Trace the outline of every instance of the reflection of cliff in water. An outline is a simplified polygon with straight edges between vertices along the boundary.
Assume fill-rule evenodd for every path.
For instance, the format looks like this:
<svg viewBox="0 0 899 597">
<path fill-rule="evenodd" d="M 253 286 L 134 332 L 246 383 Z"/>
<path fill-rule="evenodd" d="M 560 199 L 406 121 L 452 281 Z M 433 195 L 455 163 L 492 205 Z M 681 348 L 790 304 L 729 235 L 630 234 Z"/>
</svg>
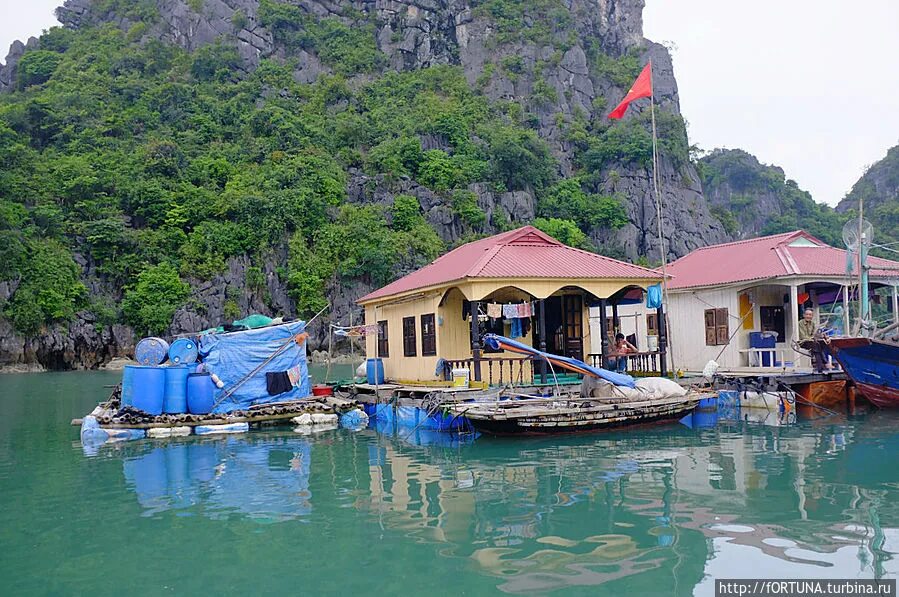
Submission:
<svg viewBox="0 0 899 597">
<path fill-rule="evenodd" d="M 476 573 L 490 575 L 504 592 L 546 591 L 576 586 L 655 593 L 660 578 L 670 578 L 672 592 L 689 593 L 709 574 L 730 569 L 732 578 L 747 574 L 740 564 L 750 552 L 774 568 L 782 565 L 803 566 L 811 576 L 867 576 L 893 571 L 892 553 L 899 550 L 896 484 L 875 465 L 899 437 L 890 431 L 894 419 L 873 418 L 861 424 L 838 421 L 791 427 L 766 427 L 740 423 L 697 431 L 672 426 L 584 436 L 516 440 L 482 437 L 471 444 L 398 430 L 391 436 L 368 430 L 356 433 L 340 430 L 304 438 L 286 431 L 236 437 L 156 443 L 140 442 L 125 448 L 125 480 L 148 515 L 174 509 L 219 518 L 237 515 L 263 521 L 301 518 L 352 525 L 437 546 L 442 557 L 465 559 Z"/>
</svg>

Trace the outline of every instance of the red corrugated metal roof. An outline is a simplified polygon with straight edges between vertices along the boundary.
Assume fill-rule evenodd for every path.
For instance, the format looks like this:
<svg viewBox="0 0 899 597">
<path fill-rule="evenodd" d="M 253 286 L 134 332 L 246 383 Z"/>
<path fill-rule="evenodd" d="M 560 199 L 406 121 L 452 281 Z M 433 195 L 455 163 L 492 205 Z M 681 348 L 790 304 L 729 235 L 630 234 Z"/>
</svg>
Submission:
<svg viewBox="0 0 899 597">
<path fill-rule="evenodd" d="M 705 247 L 694 251 L 670 264 L 666 272 L 674 277 L 669 282 L 670 289 L 723 285 L 740 282 L 795 275 L 846 276 L 846 251 L 829 246 L 804 231 L 798 230 L 792 232 Z M 871 256 L 868 261 L 873 276 L 898 276 L 899 272 L 879 271 L 877 267 L 899 268 L 899 263 Z M 800 240 L 813 243 L 817 246 L 790 246 Z"/>
<path fill-rule="evenodd" d="M 430 264 L 359 299 L 362 302 L 468 278 L 616 278 L 661 279 L 661 275 L 656 271 L 567 246 L 532 226 L 526 226 L 521 228 L 462 245 L 440 257 Z"/>
</svg>

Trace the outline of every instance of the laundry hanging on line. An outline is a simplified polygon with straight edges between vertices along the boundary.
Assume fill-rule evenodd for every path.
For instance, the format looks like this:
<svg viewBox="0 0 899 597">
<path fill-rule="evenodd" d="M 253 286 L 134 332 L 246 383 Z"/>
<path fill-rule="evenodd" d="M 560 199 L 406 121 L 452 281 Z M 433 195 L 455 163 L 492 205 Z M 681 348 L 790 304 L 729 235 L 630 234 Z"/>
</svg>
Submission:
<svg viewBox="0 0 899 597">
<path fill-rule="evenodd" d="M 376 335 L 378 332 L 378 324 L 372 324 L 353 326 L 341 326 L 332 324 L 331 328 L 335 336 L 346 337 L 359 337 L 369 335 Z"/>
</svg>

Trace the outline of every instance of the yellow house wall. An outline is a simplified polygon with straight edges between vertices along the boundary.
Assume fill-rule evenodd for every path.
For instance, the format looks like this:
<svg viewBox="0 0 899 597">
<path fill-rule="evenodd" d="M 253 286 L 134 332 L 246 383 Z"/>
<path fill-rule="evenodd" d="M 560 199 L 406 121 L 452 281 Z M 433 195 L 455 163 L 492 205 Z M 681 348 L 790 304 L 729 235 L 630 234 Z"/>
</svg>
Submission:
<svg viewBox="0 0 899 597">
<path fill-rule="evenodd" d="M 443 305 L 439 309 L 438 332 L 438 354 L 445 359 L 462 359 L 471 357 L 470 322 L 462 319 L 462 304 L 464 297 L 458 289 L 452 289 L 448 293 Z"/>
<path fill-rule="evenodd" d="M 444 328 L 439 323 L 438 304 L 441 297 L 440 293 L 431 293 L 418 299 L 380 306 L 367 305 L 365 309 L 366 324 L 375 324 L 386 319 L 388 327 L 388 357 L 383 359 L 386 378 L 392 380 L 436 380 L 434 373 L 440 350 L 441 334 Z M 421 356 L 421 315 L 435 313 L 438 356 Z M 402 319 L 414 315 L 416 326 L 416 357 L 405 357 L 403 352 Z M 369 358 L 377 357 L 377 335 L 366 335 L 366 353 Z"/>
<path fill-rule="evenodd" d="M 545 298 L 555 294 L 565 294 L 564 287 L 575 287 L 600 297 L 611 296 L 623 288 L 636 285 L 645 287 L 657 281 L 649 279 L 594 280 L 588 279 L 469 279 L 451 288 L 441 287 L 393 297 L 365 305 L 365 324 L 374 324 L 385 319 L 388 323 L 389 356 L 384 359 L 385 376 L 391 380 L 404 380 L 436 381 L 435 369 L 438 358 L 453 360 L 471 358 L 470 322 L 461 318 L 462 300 L 494 300 L 504 302 L 526 299 L 530 297 Z M 421 356 L 420 316 L 429 313 L 436 314 L 437 356 Z M 416 316 L 416 357 L 403 356 L 402 318 Z M 587 354 L 591 352 L 592 338 L 590 326 L 588 301 L 585 297 L 582 315 L 584 357 L 589 361 Z M 377 355 L 377 337 L 373 334 L 366 337 L 366 351 L 369 359 Z M 536 330 L 532 328 L 526 336 L 517 340 L 533 347 Z M 517 358 L 517 354 L 499 353 L 495 355 L 484 355 L 485 358 Z M 507 323 L 503 333 L 508 336 L 511 329 Z M 483 373 L 485 380 L 488 372 L 484 365 Z"/>
</svg>

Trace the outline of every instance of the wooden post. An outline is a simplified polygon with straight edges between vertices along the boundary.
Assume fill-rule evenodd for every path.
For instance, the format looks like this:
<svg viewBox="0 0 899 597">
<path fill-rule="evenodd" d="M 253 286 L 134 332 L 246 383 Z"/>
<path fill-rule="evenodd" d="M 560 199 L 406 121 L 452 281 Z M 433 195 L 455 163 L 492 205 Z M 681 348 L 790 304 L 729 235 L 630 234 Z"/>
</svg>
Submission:
<svg viewBox="0 0 899 597">
<path fill-rule="evenodd" d="M 803 315 L 799 312 L 798 293 L 798 286 L 792 283 L 789 288 L 789 320 L 791 324 L 790 332 L 791 340 L 794 339 L 798 341 L 798 318 Z M 793 361 L 793 369 L 799 368 L 799 360 L 800 356 L 797 351 L 791 350 Z M 793 344 L 789 340 L 785 339 L 788 345 Z"/>
<path fill-rule="evenodd" d="M 664 306 L 660 305 L 657 309 L 657 321 L 658 347 L 660 355 L 660 375 L 665 378 L 668 375 L 667 366 L 667 328 L 665 319 Z"/>
<path fill-rule="evenodd" d="M 849 287 L 847 283 L 842 289 L 843 317 L 843 336 L 850 336 L 850 321 Z"/>
<path fill-rule="evenodd" d="M 892 297 L 893 317 L 894 323 L 899 323 L 899 285 L 893 285 L 892 290 Z"/>
<path fill-rule="evenodd" d="M 606 299 L 599 298 L 600 320 L 601 355 L 601 362 L 600 367 L 605 369 L 606 363 L 606 358 L 609 353 L 610 344 L 608 335 L 607 322 L 607 318 Z"/>
<path fill-rule="evenodd" d="M 545 301 L 541 298 L 538 303 L 539 305 L 539 311 L 538 315 L 539 319 L 538 323 L 539 337 L 539 350 L 545 353 L 547 348 L 546 335 L 545 306 Z M 541 383 L 545 384 L 547 376 L 547 364 L 545 360 L 541 359 Z"/>
<path fill-rule="evenodd" d="M 473 364 L 473 375 L 475 381 L 481 381 L 481 369 L 480 364 L 481 356 L 481 352 L 479 340 L 479 324 L 478 320 L 479 306 L 479 301 L 470 301 L 471 329 L 471 341 Z"/>
<path fill-rule="evenodd" d="M 616 334 L 620 332 L 620 321 L 618 313 L 618 302 L 613 300 L 612 304 L 613 322 L 613 329 Z"/>
<path fill-rule="evenodd" d="M 328 335 L 328 359 L 325 379 L 324 381 L 325 383 L 329 382 L 331 377 L 332 355 L 332 345 L 333 331 L 329 322 L 327 327 Z"/>
</svg>

